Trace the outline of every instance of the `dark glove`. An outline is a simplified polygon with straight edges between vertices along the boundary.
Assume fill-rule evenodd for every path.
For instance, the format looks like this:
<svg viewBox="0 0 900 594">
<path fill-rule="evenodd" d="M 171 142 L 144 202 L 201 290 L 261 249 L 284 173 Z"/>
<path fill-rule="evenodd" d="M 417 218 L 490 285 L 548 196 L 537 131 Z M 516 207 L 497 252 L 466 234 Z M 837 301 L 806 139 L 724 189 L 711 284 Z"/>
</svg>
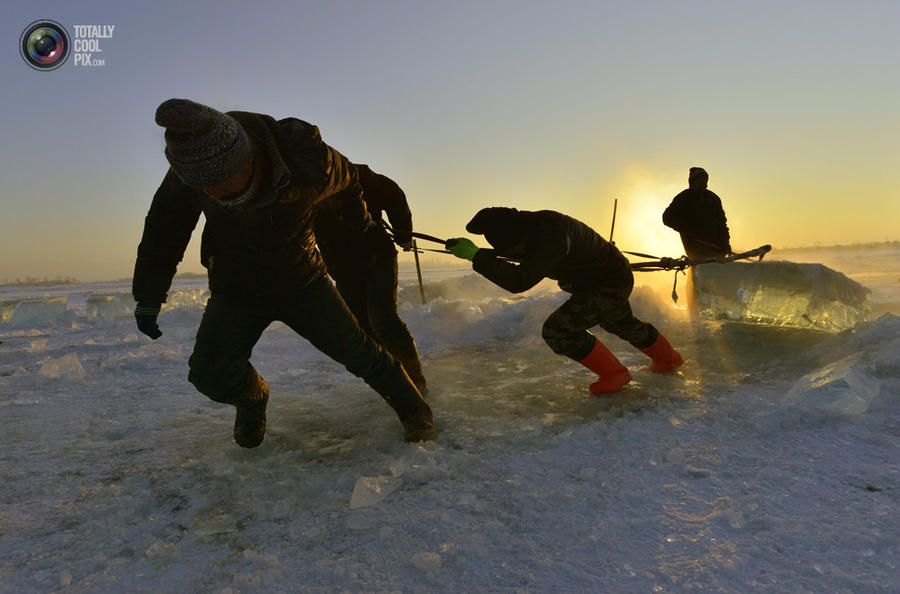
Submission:
<svg viewBox="0 0 900 594">
<path fill-rule="evenodd" d="M 394 229 L 393 232 L 393 241 L 402 248 L 407 251 L 412 249 L 412 235 L 410 231 Z"/>
<path fill-rule="evenodd" d="M 345 224 L 353 231 L 360 232 L 365 232 L 372 228 L 375 224 L 369 213 L 365 212 L 361 218 L 348 219 L 344 219 Z"/>
<path fill-rule="evenodd" d="M 386 230 L 380 225 L 374 224 L 363 232 L 364 242 L 371 253 L 386 254 L 395 252 L 392 241 Z"/>
<path fill-rule="evenodd" d="M 445 243 L 445 248 L 449 250 L 456 257 L 467 260 L 472 260 L 479 249 L 472 241 L 466 238 L 450 238 Z"/>
<path fill-rule="evenodd" d="M 138 302 L 135 309 L 135 317 L 137 325 L 140 331 L 154 340 L 158 338 L 162 335 L 157 323 L 157 318 L 161 308 L 161 304 L 150 304 Z"/>
</svg>

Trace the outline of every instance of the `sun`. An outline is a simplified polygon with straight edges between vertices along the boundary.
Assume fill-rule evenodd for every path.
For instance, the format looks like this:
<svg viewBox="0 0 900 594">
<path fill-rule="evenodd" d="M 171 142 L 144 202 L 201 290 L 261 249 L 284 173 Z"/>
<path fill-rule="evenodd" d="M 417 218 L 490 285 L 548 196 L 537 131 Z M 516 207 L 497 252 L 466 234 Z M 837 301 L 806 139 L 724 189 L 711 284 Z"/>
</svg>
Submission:
<svg viewBox="0 0 900 594">
<path fill-rule="evenodd" d="M 671 199 L 664 195 L 645 192 L 622 196 L 618 203 L 614 241 L 619 249 L 625 251 L 637 252 L 658 257 L 679 257 L 683 251 L 678 233 L 662 224 L 662 214 Z"/>
<path fill-rule="evenodd" d="M 674 196 L 684 188 L 679 186 L 680 178 L 663 172 L 658 172 L 644 165 L 632 164 L 622 170 L 620 176 L 604 184 L 602 195 L 615 197 L 602 202 L 592 220 L 605 222 L 596 229 L 607 239 L 612 229 L 613 239 L 619 250 L 637 252 L 660 257 L 677 257 L 683 254 L 683 250 L 678 233 L 662 224 L 662 214 Z M 617 200 L 614 229 L 612 223 L 614 200 Z M 598 212 L 601 207 L 606 212 Z"/>
</svg>

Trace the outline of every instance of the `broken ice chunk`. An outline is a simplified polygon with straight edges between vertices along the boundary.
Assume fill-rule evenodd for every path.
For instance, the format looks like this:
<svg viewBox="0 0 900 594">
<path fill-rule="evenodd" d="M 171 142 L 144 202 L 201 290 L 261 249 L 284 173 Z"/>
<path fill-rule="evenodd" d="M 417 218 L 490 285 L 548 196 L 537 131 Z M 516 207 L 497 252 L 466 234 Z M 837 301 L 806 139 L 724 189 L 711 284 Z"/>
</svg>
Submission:
<svg viewBox="0 0 900 594">
<path fill-rule="evenodd" d="M 355 509 L 374 505 L 388 496 L 402 485 L 403 479 L 398 476 L 383 476 L 379 477 L 362 477 L 357 480 L 351 498 L 350 505 L 351 509 Z"/>
<path fill-rule="evenodd" d="M 65 356 L 48 361 L 42 365 L 38 372 L 42 377 L 51 378 L 61 378 L 68 379 L 81 377 L 85 375 L 85 371 L 75 353 L 70 353 Z"/>
<path fill-rule="evenodd" d="M 439 554 L 430 552 L 421 552 L 415 554 L 411 559 L 412 564 L 419 569 L 423 571 L 436 571 L 440 569 L 442 565 L 441 557 Z"/>
<path fill-rule="evenodd" d="M 803 377 L 794 384 L 784 398 L 784 403 L 797 404 L 805 408 L 836 414 L 857 414 L 865 412 L 880 392 L 881 382 L 870 374 L 860 361 L 861 353 L 842 359 Z"/>
</svg>

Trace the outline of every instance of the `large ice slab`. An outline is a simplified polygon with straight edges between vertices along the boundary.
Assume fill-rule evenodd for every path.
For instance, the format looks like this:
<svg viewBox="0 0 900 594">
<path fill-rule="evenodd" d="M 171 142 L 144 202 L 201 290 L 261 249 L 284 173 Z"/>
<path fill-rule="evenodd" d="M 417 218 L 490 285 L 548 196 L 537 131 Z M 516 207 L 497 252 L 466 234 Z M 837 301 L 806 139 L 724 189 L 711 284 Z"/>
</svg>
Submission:
<svg viewBox="0 0 900 594">
<path fill-rule="evenodd" d="M 88 296 L 85 303 L 85 310 L 88 317 L 104 320 L 112 320 L 118 318 L 125 318 L 130 317 L 134 314 L 135 303 L 134 299 L 130 293 L 117 293 L 119 294 L 101 295 L 96 294 Z"/>
<path fill-rule="evenodd" d="M 815 329 L 831 332 L 838 332 L 855 327 L 857 323 L 868 321 L 872 315 L 868 300 L 868 289 L 845 275 L 821 264 L 780 261 L 750 263 L 706 264 L 695 266 L 692 272 L 696 312 L 702 319 L 738 321 L 752 323 Z"/>
<path fill-rule="evenodd" d="M 20 300 L 0 300 L 0 323 L 8 323 L 12 316 L 13 311 L 18 304 Z"/>
<path fill-rule="evenodd" d="M 14 326 L 33 325 L 47 323 L 66 312 L 68 299 L 65 295 L 54 297 L 31 298 L 12 302 L 3 302 L 2 313 L 2 320 Z"/>
<path fill-rule="evenodd" d="M 135 302 L 131 292 L 122 292 L 111 294 L 92 294 L 86 298 L 85 308 L 87 317 L 102 320 L 111 320 L 130 317 L 134 314 Z M 167 302 L 161 305 L 164 311 L 181 308 L 200 308 L 204 307 L 209 297 L 209 291 L 201 288 L 188 289 L 171 291 L 168 296 Z"/>
</svg>

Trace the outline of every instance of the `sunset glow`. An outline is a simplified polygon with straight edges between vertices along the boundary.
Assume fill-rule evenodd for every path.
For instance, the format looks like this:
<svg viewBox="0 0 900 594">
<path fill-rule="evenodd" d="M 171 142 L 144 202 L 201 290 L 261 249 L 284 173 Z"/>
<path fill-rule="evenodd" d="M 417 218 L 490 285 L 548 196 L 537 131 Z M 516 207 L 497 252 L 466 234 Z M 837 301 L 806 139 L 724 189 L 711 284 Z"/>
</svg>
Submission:
<svg viewBox="0 0 900 594">
<path fill-rule="evenodd" d="M 900 180 L 897 175 L 896 139 L 900 134 L 900 78 L 895 77 L 900 4 L 868 2 L 864 11 L 840 1 L 791 6 L 780 3 L 715 4 L 540 2 L 454 3 L 348 2 L 318 5 L 266 2 L 219 11 L 219 3 L 160 2 L 152 11 L 95 1 L 42 6 L 39 16 L 29 4 L 10 5 L 4 14 L 10 48 L 24 26 L 46 14 L 63 24 L 96 23 L 106 25 L 101 67 L 82 67 L 73 62 L 51 72 L 36 72 L 13 54 L 3 62 L 4 106 L 1 117 L 4 134 L 0 249 L 17 255 L 0 263 L 0 277 L 72 275 L 85 280 L 129 276 L 144 215 L 166 169 L 162 132 L 152 119 L 157 104 L 170 97 L 187 97 L 223 110 L 240 109 L 317 123 L 325 140 L 347 156 L 395 179 L 406 190 L 417 228 L 434 236 L 460 236 L 473 213 L 490 204 L 563 211 L 609 234 L 613 200 L 620 199 L 615 240 L 624 249 L 678 256 L 681 248 L 677 234 L 661 225 L 661 212 L 675 194 L 686 187 L 688 167 L 702 165 L 710 172 L 710 188 L 722 198 L 736 247 L 825 245 L 897 240 L 900 227 Z M 201 272 L 196 245 L 191 244 L 181 270 Z"/>
</svg>

